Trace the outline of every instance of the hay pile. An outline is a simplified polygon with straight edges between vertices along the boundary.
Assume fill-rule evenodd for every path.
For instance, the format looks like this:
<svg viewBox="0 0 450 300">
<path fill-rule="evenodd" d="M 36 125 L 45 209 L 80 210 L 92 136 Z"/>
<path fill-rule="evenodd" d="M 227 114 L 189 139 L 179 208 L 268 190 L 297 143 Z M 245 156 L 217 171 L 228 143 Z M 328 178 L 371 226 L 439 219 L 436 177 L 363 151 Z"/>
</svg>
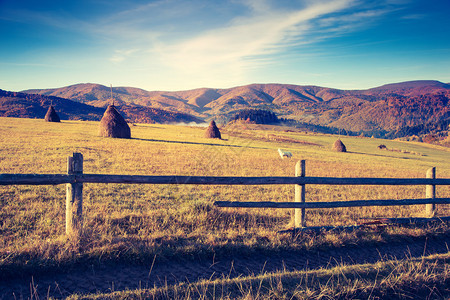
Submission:
<svg viewBox="0 0 450 300">
<path fill-rule="evenodd" d="M 346 146 L 344 145 L 340 139 L 339 139 L 337 140 L 336 140 L 332 147 L 332 150 L 339 152 L 346 152 L 347 150 L 346 151 Z"/>
<path fill-rule="evenodd" d="M 130 128 L 124 118 L 120 114 L 117 110 L 114 105 L 109 105 L 104 114 L 100 122 L 99 129 L 99 135 L 104 137 L 121 138 L 131 138 L 131 133 Z"/>
<path fill-rule="evenodd" d="M 210 123 L 210 124 L 206 131 L 205 136 L 207 138 L 216 138 L 221 139 L 221 134 L 214 120 L 213 119 Z"/>
<path fill-rule="evenodd" d="M 48 110 L 45 116 L 45 121 L 50 122 L 60 122 L 60 119 L 53 106 L 51 105 Z"/>
</svg>

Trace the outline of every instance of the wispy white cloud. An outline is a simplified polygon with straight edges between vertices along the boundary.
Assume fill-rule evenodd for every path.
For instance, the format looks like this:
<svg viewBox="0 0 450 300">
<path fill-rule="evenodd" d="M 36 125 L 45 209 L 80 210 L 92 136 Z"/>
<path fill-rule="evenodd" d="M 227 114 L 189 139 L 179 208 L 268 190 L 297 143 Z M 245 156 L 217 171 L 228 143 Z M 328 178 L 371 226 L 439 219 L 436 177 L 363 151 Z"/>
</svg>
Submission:
<svg viewBox="0 0 450 300">
<path fill-rule="evenodd" d="M 327 28 L 341 24 L 348 24 L 355 25 L 356 22 L 361 22 L 359 21 L 364 20 L 367 22 L 374 18 L 384 15 L 391 10 L 385 9 L 375 9 L 373 10 L 367 10 L 354 12 L 344 15 L 328 17 L 323 18 L 318 21 L 318 24 L 322 27 L 327 27 Z M 355 26 L 356 28 L 359 26 Z"/>
<path fill-rule="evenodd" d="M 139 52 L 139 49 L 129 49 L 125 50 L 115 50 L 113 56 L 109 60 L 115 63 L 120 63 L 127 59 L 129 57 L 138 52 Z"/>
<path fill-rule="evenodd" d="M 16 19 L 60 30 L 56 36 L 69 37 L 75 32 L 83 45 L 77 45 L 71 55 L 78 55 L 86 61 L 97 63 L 96 69 L 121 70 L 121 74 L 127 73 L 150 80 L 189 82 L 191 86 L 206 85 L 222 86 L 251 81 L 249 73 L 263 72 L 268 65 L 287 64 L 281 61 L 290 55 L 290 50 L 296 48 L 295 56 L 314 55 L 299 46 L 352 32 L 389 13 L 390 7 L 375 1 L 368 4 L 362 0 L 240 0 L 218 1 L 190 0 L 183 1 L 169 0 L 159 0 L 142 4 L 142 1 L 130 1 L 125 5 L 119 0 L 115 6 L 108 1 L 108 8 L 92 15 L 72 15 L 65 13 L 56 16 L 54 11 L 43 11 L 37 12 L 22 10 L 9 15 Z M 74 57 L 68 60 L 66 48 L 63 56 L 65 61 L 81 61 Z M 382 3 L 400 0 L 383 0 Z M 184 87 L 189 84 L 177 84 Z"/>
<path fill-rule="evenodd" d="M 343 0 L 312 2 L 307 6 L 297 9 L 290 10 L 278 8 L 264 1 L 246 0 L 246 4 L 250 9 L 250 15 L 234 17 L 225 27 L 204 31 L 195 36 L 170 43 L 161 42 L 151 47 L 150 55 L 157 55 L 166 66 L 170 67 L 173 71 L 188 75 L 205 74 L 209 76 L 213 74 L 226 74 L 230 77 L 245 76 L 246 69 L 254 67 L 255 63 L 270 63 L 273 59 L 271 55 L 278 54 L 292 46 L 305 41 L 303 37 L 311 31 L 311 21 L 320 17 L 349 8 L 355 2 L 350 0 Z M 338 16 L 333 19 L 328 19 L 327 24 L 343 22 Z"/>
<path fill-rule="evenodd" d="M 402 17 L 402 19 L 409 20 L 421 20 L 427 17 L 425 14 L 408 14 L 410 15 L 406 15 Z"/>
</svg>

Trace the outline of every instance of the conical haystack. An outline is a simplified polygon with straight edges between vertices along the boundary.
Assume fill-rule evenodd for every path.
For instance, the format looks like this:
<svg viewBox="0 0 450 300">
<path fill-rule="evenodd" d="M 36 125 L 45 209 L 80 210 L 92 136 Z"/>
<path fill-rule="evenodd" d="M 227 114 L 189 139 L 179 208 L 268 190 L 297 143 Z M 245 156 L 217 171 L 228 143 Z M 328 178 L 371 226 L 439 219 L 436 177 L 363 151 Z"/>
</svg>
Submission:
<svg viewBox="0 0 450 300">
<path fill-rule="evenodd" d="M 60 122 L 60 119 L 53 106 L 50 106 L 45 116 L 45 121 L 50 122 Z"/>
<path fill-rule="evenodd" d="M 338 141 L 337 139 L 333 145 L 332 150 L 339 152 L 346 152 L 346 147 L 342 142 L 339 138 Z"/>
<path fill-rule="evenodd" d="M 99 129 L 99 135 L 104 137 L 123 138 L 131 138 L 131 133 L 130 128 L 124 118 L 120 114 L 117 110 L 114 105 L 109 105 L 104 114 L 100 122 Z"/>
<path fill-rule="evenodd" d="M 210 123 L 210 124 L 206 131 L 205 136 L 207 138 L 216 138 L 221 139 L 221 134 L 214 120 L 213 119 Z"/>
</svg>

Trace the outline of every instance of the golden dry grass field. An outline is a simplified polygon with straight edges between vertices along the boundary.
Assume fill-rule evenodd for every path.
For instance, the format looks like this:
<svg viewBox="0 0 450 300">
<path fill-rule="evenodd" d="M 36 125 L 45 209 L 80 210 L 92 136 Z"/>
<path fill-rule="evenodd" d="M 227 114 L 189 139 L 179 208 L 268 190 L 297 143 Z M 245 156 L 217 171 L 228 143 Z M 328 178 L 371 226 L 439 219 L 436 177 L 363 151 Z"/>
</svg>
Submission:
<svg viewBox="0 0 450 300">
<path fill-rule="evenodd" d="M 11 273 L 22 268 L 39 268 L 87 259 L 151 259 L 156 253 L 160 256 L 185 255 L 245 249 L 308 248 L 329 245 L 336 246 L 368 240 L 388 240 L 390 235 L 400 234 L 417 236 L 426 233 L 429 228 L 390 228 L 386 232 L 329 234 L 292 241 L 291 235 L 281 235 L 276 232 L 292 225 L 292 211 L 281 209 L 230 209 L 213 207 L 214 201 L 294 201 L 294 186 L 214 186 L 107 184 L 84 184 L 83 196 L 84 236 L 82 241 L 69 241 L 65 235 L 65 186 L 0 186 L 0 269 Z M 84 155 L 84 173 L 99 174 L 231 176 L 293 176 L 296 161 L 306 159 L 306 176 L 424 178 L 427 169 L 436 166 L 438 178 L 450 178 L 450 150 L 446 148 L 420 143 L 353 137 L 340 137 L 347 148 L 347 153 L 332 152 L 331 146 L 338 136 L 307 133 L 274 126 L 238 126 L 221 128 L 223 140 L 204 138 L 205 127 L 137 124 L 131 127 L 132 140 L 98 137 L 98 122 L 64 121 L 60 123 L 47 123 L 42 120 L 6 118 L 0 118 L 0 173 L 66 174 L 67 156 L 76 151 Z M 320 186 L 306 185 L 306 201 L 323 201 L 425 198 L 425 186 Z M 307 226 L 334 225 L 353 225 L 362 217 L 423 217 L 425 212 L 424 205 L 417 206 L 322 209 L 307 210 Z M 437 197 L 450 197 L 450 186 L 437 186 Z M 293 159 L 280 159 L 277 151 L 278 147 L 293 153 Z M 449 205 L 439 205 L 437 215 L 449 216 Z M 378 150 L 380 143 L 394 151 Z"/>
</svg>

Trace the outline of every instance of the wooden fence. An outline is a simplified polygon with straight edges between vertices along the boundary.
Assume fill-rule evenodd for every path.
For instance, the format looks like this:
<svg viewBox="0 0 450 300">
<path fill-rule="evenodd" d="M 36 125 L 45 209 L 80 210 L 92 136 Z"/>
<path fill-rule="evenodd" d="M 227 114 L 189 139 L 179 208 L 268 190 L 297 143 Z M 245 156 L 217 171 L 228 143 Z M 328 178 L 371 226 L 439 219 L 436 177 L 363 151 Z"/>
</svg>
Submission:
<svg viewBox="0 0 450 300">
<path fill-rule="evenodd" d="M 294 209 L 294 227 L 306 227 L 305 215 L 308 208 L 328 208 L 374 206 L 414 205 L 426 204 L 426 215 L 431 218 L 435 215 L 436 204 L 450 204 L 450 198 L 436 198 L 436 185 L 450 185 L 450 179 L 437 179 L 435 167 L 431 168 L 426 172 L 426 178 L 345 178 L 323 177 L 306 177 L 305 172 L 305 160 L 297 162 L 294 177 L 221 177 L 199 176 L 156 176 L 122 175 L 83 174 L 83 157 L 81 153 L 73 153 L 73 156 L 68 157 L 67 174 L 0 174 L 0 185 L 53 185 L 66 184 L 66 235 L 81 235 L 83 223 L 82 219 L 83 183 L 159 184 L 184 184 L 207 185 L 295 185 L 295 202 L 254 202 L 218 201 L 214 203 L 217 207 L 288 208 Z M 305 188 L 306 184 L 335 185 L 426 185 L 426 198 L 418 199 L 386 200 L 363 200 L 328 202 L 306 202 L 305 195 Z"/>
</svg>

